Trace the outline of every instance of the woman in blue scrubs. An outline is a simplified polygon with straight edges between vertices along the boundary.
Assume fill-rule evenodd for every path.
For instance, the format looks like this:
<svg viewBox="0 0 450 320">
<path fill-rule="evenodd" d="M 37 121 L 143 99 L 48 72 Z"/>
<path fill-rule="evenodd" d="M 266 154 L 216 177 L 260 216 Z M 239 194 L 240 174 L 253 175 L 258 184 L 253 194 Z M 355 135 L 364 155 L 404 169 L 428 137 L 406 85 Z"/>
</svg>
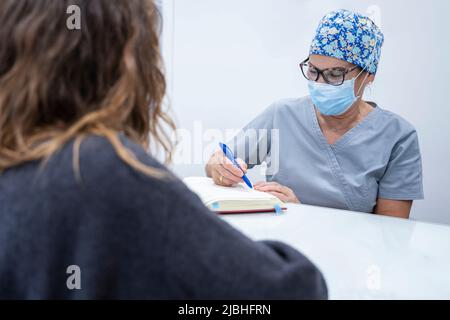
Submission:
<svg viewBox="0 0 450 320">
<path fill-rule="evenodd" d="M 381 53 L 384 37 L 378 27 L 367 17 L 345 10 L 338 10 L 327 14 L 321 21 L 311 45 L 309 57 L 300 64 L 301 70 L 308 83 L 310 95 L 302 98 L 282 100 L 274 103 L 252 121 L 230 142 L 245 171 L 264 162 L 268 163 L 267 182 L 259 182 L 254 185 L 255 189 L 273 194 L 285 202 L 293 202 L 408 218 L 413 200 L 423 199 L 421 155 L 416 130 L 406 120 L 374 103 L 362 99 L 365 88 L 374 81 Z M 212 155 L 206 167 L 206 173 L 219 185 L 230 186 L 242 181 L 242 171 L 233 166 L 219 150 Z"/>
</svg>

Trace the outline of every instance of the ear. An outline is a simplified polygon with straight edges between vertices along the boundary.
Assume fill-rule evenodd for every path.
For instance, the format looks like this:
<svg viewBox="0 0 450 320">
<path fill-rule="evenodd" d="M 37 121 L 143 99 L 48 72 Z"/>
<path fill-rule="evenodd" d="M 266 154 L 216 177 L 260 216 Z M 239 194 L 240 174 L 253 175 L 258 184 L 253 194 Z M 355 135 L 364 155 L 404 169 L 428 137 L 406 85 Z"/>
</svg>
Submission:
<svg viewBox="0 0 450 320">
<path fill-rule="evenodd" d="M 365 82 L 365 86 L 371 85 L 374 81 L 375 77 L 375 74 L 368 74 L 370 75 L 366 78 Z"/>
</svg>

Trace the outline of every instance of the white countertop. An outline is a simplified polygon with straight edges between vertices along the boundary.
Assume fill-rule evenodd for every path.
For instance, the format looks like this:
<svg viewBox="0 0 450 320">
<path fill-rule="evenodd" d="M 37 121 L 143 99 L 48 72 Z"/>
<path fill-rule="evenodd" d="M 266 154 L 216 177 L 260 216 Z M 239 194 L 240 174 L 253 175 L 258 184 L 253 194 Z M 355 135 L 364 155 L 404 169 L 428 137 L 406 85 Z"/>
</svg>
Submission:
<svg viewBox="0 0 450 320">
<path fill-rule="evenodd" d="M 323 273 L 327 282 L 330 299 L 450 299 L 450 226 L 433 224 L 368 214 L 303 205 L 288 204 L 288 210 L 281 215 L 269 214 L 222 215 L 222 218 L 251 238 L 257 240 L 269 239 L 282 241 L 296 248 L 315 263 Z"/>
</svg>

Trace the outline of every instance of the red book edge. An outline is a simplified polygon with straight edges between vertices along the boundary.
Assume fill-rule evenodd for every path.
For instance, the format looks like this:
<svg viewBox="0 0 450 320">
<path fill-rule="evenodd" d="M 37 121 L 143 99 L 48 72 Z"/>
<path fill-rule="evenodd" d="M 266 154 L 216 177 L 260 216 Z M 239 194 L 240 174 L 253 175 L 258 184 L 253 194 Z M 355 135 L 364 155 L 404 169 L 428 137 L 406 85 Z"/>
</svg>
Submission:
<svg viewBox="0 0 450 320">
<path fill-rule="evenodd" d="M 275 208 L 271 208 L 273 209 L 255 210 L 247 210 L 229 211 L 213 211 L 216 213 L 221 215 L 234 214 L 238 214 L 257 213 L 265 213 L 276 212 Z M 285 207 L 280 208 L 284 211 L 285 211 L 288 209 Z"/>
</svg>

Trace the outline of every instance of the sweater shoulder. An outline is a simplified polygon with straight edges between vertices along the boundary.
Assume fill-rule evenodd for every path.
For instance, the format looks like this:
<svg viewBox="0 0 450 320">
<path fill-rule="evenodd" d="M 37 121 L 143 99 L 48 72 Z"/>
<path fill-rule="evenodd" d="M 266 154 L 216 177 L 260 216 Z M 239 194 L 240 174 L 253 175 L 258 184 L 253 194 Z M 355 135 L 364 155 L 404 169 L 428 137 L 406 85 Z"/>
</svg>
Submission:
<svg viewBox="0 0 450 320">
<path fill-rule="evenodd" d="M 180 202 L 186 204 L 195 201 L 196 196 L 186 187 L 184 183 L 162 164 L 143 148 L 126 137 L 121 136 L 121 141 L 125 149 L 129 156 L 136 159 L 142 164 L 163 174 L 162 176 L 153 176 L 143 173 L 126 162 L 119 157 L 117 152 L 107 139 L 100 137 L 89 137 L 82 144 L 80 148 L 80 166 L 82 183 L 87 179 L 89 184 L 108 189 L 119 189 L 123 192 L 118 193 L 119 197 L 147 197 L 150 201 L 156 197 L 161 198 L 166 202 L 169 207 L 178 206 Z M 118 199 L 121 201 L 131 201 L 128 199 Z"/>
</svg>

